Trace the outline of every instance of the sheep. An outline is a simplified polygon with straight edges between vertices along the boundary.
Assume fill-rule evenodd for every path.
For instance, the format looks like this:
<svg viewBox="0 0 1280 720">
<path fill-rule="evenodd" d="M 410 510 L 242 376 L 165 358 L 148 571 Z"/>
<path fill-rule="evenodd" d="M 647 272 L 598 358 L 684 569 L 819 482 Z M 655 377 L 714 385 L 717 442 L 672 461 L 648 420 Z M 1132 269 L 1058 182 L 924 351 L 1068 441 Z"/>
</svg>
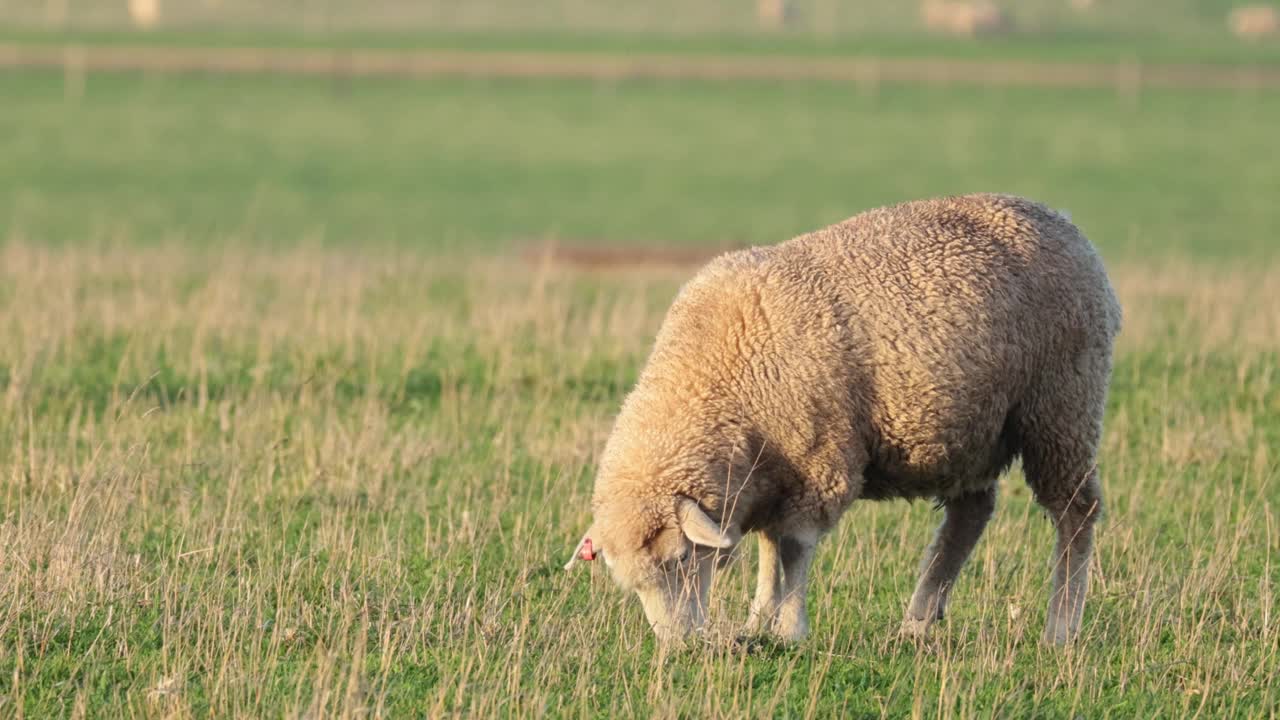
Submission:
<svg viewBox="0 0 1280 720">
<path fill-rule="evenodd" d="M 1274 7 L 1267 5 L 1255 5 L 1236 8 L 1228 15 L 1228 24 L 1233 33 L 1238 37 L 1248 40 L 1255 40 L 1274 36 L 1280 33 L 1280 13 Z"/>
<path fill-rule="evenodd" d="M 785 27 L 794 20 L 795 10 L 792 0 L 757 0 L 757 19 L 760 26 L 767 29 L 776 29 Z"/>
<path fill-rule="evenodd" d="M 972 37 L 979 35 L 996 33 L 1009 29 L 1009 19 L 999 6 L 989 0 L 924 0 L 920 9 L 921 18 L 926 28 L 932 31 L 961 36 Z"/>
<path fill-rule="evenodd" d="M 160 0 L 129 0 L 128 5 L 129 14 L 134 25 L 141 29 L 152 29 L 158 23 L 160 11 Z"/>
<path fill-rule="evenodd" d="M 1045 640 L 1063 645 L 1078 634 L 1087 589 L 1093 527 L 1103 507 L 1096 459 L 1120 309 L 1102 264 L 1090 242 L 1061 214 L 1030 200 L 1008 195 L 978 194 L 911 202 L 873 210 L 779 245 L 734 251 L 714 259 L 682 288 L 664 320 L 647 363 L 622 406 L 602 452 L 592 499 L 593 522 L 573 556 L 591 559 L 602 554 L 617 584 L 638 594 L 649 624 L 661 639 L 681 638 L 702 626 L 714 568 L 749 532 L 758 534 L 759 571 L 747 629 L 798 642 L 808 634 L 807 577 L 817 544 L 856 499 L 934 498 L 945 514 L 923 563 L 900 630 L 918 638 L 943 614 L 955 579 L 995 508 L 997 479 L 1018 455 L 1035 498 L 1056 524 L 1057 538 Z"/>
</svg>

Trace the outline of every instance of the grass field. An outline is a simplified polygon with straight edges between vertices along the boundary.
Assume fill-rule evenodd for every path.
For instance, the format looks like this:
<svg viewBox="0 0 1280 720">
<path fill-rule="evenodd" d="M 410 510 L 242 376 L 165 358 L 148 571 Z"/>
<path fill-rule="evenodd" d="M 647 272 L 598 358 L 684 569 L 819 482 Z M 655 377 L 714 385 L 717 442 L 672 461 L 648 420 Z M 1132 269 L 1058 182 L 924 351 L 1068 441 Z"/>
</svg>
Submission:
<svg viewBox="0 0 1280 720">
<path fill-rule="evenodd" d="M 501 51 L 738 56 L 948 58 L 1121 63 L 1198 63 L 1251 66 L 1280 64 L 1280 43 L 1269 40 L 1243 41 L 1230 33 L 1225 19 L 1240 0 L 1104 0 L 1079 9 L 1066 0 L 1000 0 L 1013 25 L 1010 31 L 980 38 L 951 37 L 928 32 L 920 21 L 920 3 L 879 0 L 790 0 L 792 21 L 782 30 L 761 29 L 753 0 L 651 0 L 642 4 L 625 0 L 548 0 L 532 3 L 521 0 L 420 0 L 410 3 L 399 0 L 310 0 L 304 3 L 265 3 L 254 0 L 156 0 L 160 10 L 159 25 L 144 31 L 132 26 L 124 0 L 8 0 L 0 5 L 0 43 L 74 45 L 149 45 L 195 47 L 405 48 Z"/>
<path fill-rule="evenodd" d="M 1280 713 L 1279 500 L 1280 362 L 1280 169 L 1269 155 L 1280 97 L 1250 93 L 1146 92 L 1135 103 L 1109 92 L 887 88 L 870 97 L 835 84 L 450 81 L 420 82 L 90 75 L 82 89 L 51 73 L 0 74 L 0 584 L 0 716 L 804 716 L 1275 717 Z M 937 514 L 926 503 L 857 506 L 819 553 L 811 600 L 813 636 L 797 648 L 722 642 L 745 618 L 753 548 L 719 579 L 711 642 L 668 654 L 655 646 L 636 602 L 615 590 L 600 568 L 559 571 L 586 524 L 596 455 L 675 290 L 693 268 L 583 270 L 525 262 L 515 252 L 526 240 L 698 246 L 775 241 L 886 201 L 981 189 L 1019 191 L 1067 208 L 1104 252 L 1126 311 L 1101 462 L 1108 505 L 1082 641 L 1064 653 L 1040 645 L 1052 534 L 1016 470 L 1003 484 L 1000 507 L 933 639 L 920 647 L 893 636 Z"/>
<path fill-rule="evenodd" d="M 0 117 L 0 229 L 35 242 L 179 240 L 199 244 L 241 241 L 393 244 L 435 249 L 496 248 L 531 239 L 714 244 L 774 241 L 842 219 L 866 207 L 926 195 L 988 190 L 1026 193 L 1071 211 L 1108 254 L 1270 254 L 1280 223 L 1280 167 L 1269 155 L 1280 96 L 1245 92 L 1149 91 L 1134 104 L 1110 91 L 885 87 L 871 97 L 839 84 L 517 81 L 368 81 L 357 84 L 314 79 L 90 75 L 79 94 L 68 99 L 60 74 L 0 74 L 0 91 L 9 102 Z"/>
<path fill-rule="evenodd" d="M 812 639 L 794 650 L 766 645 L 747 654 L 721 642 L 662 657 L 637 606 L 599 573 L 558 570 L 585 524 L 594 460 L 621 396 L 632 381 L 681 271 L 581 273 L 483 259 L 443 266 L 427 255 L 322 250 L 50 249 L 11 243 L 3 253 L 0 355 L 4 410 L 0 504 L 0 703 L 4 713 L 266 716 L 387 714 L 642 715 L 851 715 L 1269 716 L 1280 706 L 1280 630 L 1275 613 L 1280 524 L 1275 505 L 1280 399 L 1275 373 L 1280 330 L 1280 269 L 1121 265 L 1113 271 L 1129 316 L 1116 372 L 1103 463 L 1109 510 L 1101 535 L 1098 579 L 1080 645 L 1062 654 L 1039 645 L 1052 532 L 1017 473 L 1005 481 L 1000 510 L 933 642 L 920 648 L 893 638 L 919 553 L 938 517 L 927 504 L 859 506 L 819 554 Z M 750 570 L 742 562 L 722 579 L 713 615 L 728 633 L 745 618 Z"/>
</svg>

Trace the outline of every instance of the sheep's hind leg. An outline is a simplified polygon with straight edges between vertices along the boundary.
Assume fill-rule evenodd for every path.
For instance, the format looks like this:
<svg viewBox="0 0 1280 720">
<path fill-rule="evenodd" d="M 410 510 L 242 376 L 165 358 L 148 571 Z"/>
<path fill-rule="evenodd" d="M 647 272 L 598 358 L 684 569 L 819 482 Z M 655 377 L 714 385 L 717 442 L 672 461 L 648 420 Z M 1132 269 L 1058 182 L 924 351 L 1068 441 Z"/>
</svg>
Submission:
<svg viewBox="0 0 1280 720">
<path fill-rule="evenodd" d="M 1044 637 L 1047 642 L 1060 645 L 1071 641 L 1078 634 L 1089 584 L 1089 564 L 1092 552 L 1093 527 L 1102 510 L 1101 494 L 1095 469 L 1087 469 L 1080 472 L 1072 483 L 1050 483 L 1048 488 L 1036 487 L 1040 483 L 1033 482 L 1038 501 L 1044 506 L 1056 525 L 1057 537 L 1053 565 L 1053 582 L 1048 608 Z M 1029 478 L 1038 474 L 1028 468 Z"/>
<path fill-rule="evenodd" d="M 772 529 L 759 532 L 758 539 L 759 564 L 756 591 L 747 625 L 747 631 L 753 633 L 771 629 L 776 617 L 782 594 L 782 569 L 780 553 L 780 537 Z"/>
<path fill-rule="evenodd" d="M 933 541 L 927 549 L 921 564 L 921 574 L 902 623 L 902 633 L 913 637 L 922 637 L 933 622 L 943 617 L 949 594 L 961 569 L 985 528 L 994 510 L 996 491 L 994 485 L 990 489 L 966 494 L 944 501 L 945 515 Z"/>
<path fill-rule="evenodd" d="M 1022 453 L 1027 480 L 1036 498 L 1056 525 L 1057 539 L 1053 563 L 1053 580 L 1044 635 L 1046 641 L 1062 645 L 1074 639 L 1079 630 L 1089 583 L 1088 576 L 1094 525 L 1102 510 L 1102 500 L 1096 465 L 1096 454 L 1100 439 L 1109 365 L 1105 354 L 1095 353 L 1078 358 L 1073 372 L 1061 372 L 1048 390 L 1029 403 L 1021 423 Z"/>
</svg>

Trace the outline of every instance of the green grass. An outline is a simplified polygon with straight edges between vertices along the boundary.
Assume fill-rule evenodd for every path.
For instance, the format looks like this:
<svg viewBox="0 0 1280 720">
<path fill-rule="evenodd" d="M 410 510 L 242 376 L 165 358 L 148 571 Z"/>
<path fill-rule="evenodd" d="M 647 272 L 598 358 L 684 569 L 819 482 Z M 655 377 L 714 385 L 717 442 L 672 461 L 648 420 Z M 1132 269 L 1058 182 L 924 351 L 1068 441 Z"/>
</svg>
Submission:
<svg viewBox="0 0 1280 720">
<path fill-rule="evenodd" d="M 1280 220 L 1280 167 L 1264 152 L 1280 112 L 1280 97 L 1272 94 L 1152 91 L 1133 102 L 1108 91 L 885 88 L 870 96 L 838 84 L 523 81 L 368 81 L 355 84 L 317 79 L 90 75 L 80 96 L 67 97 L 60 74 L 0 74 L 7 112 L 0 114 L 0 229 L 31 241 L 64 243 L 125 237 L 143 243 L 174 239 L 206 245 L 231 239 L 282 244 L 310 241 L 445 248 L 497 247 L 531 239 L 706 244 L 773 242 L 846 217 L 866 207 L 929 195 L 988 190 L 1017 192 L 1069 209 L 1107 254 L 1271 254 Z"/>
<path fill-rule="evenodd" d="M 652 642 L 638 605 L 589 565 L 570 575 L 559 569 L 587 518 L 593 467 L 613 412 L 635 377 L 667 302 L 686 271 L 613 271 L 601 274 L 482 260 L 444 262 L 424 251 L 190 249 L 182 246 L 48 249 L 11 242 L 0 258 L 0 404 L 0 706 L 6 715 L 427 716 L 441 715 L 962 716 L 1267 717 L 1280 708 L 1280 633 L 1275 614 L 1280 535 L 1275 504 L 1280 397 L 1275 375 L 1280 278 L 1276 266 L 1206 269 L 1177 263 L 1120 264 L 1112 271 L 1127 311 L 1102 457 L 1108 512 L 1099 537 L 1099 566 L 1081 644 L 1065 652 L 1040 645 L 1052 533 L 1017 472 L 1005 480 L 999 511 L 956 591 L 948 618 L 921 647 L 893 636 L 936 514 L 926 503 L 858 505 L 820 552 L 812 590 L 813 635 L 797 648 L 758 643 L 747 651 L 719 640 L 666 655 Z M 718 632 L 732 633 L 745 618 L 752 550 L 720 579 L 712 615 Z"/>
<path fill-rule="evenodd" d="M 1250 93 L 1148 92 L 1133 102 L 1112 93 L 883 87 L 872 97 L 835 84 L 328 80 L 92 74 L 79 94 L 54 73 L 0 73 L 0 678 L 0 716 L 804 716 L 1275 717 L 1280 704 L 1280 627 L 1277 623 L 1280 257 L 1275 254 L 1280 170 L 1268 154 L 1280 97 Z M 716 641 L 668 654 L 653 644 L 637 603 L 613 588 L 600 567 L 559 570 L 586 524 L 593 471 L 613 414 L 637 375 L 668 302 L 692 268 L 579 270 L 520 262 L 510 250 L 527 239 L 702 245 L 775 241 L 884 202 L 984 188 L 1021 192 L 1067 208 L 1105 252 L 1125 313 L 1101 460 L 1107 511 L 1099 536 L 1098 570 L 1080 644 L 1064 653 L 1040 646 L 1052 535 L 1017 471 L 1004 481 L 998 514 L 955 591 L 948 620 L 920 647 L 893 636 L 937 515 L 926 503 L 857 506 L 821 549 L 812 583 L 812 639 L 797 647 Z M 716 638 L 734 633 L 745 619 L 753 549 L 721 577 L 712 610 Z"/>
</svg>

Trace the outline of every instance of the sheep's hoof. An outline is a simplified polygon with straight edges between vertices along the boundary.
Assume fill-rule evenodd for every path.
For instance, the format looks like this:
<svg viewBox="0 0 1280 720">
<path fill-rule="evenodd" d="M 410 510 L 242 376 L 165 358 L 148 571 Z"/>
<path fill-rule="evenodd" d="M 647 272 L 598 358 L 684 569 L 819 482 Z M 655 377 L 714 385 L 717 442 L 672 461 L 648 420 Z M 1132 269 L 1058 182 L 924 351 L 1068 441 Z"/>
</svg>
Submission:
<svg viewBox="0 0 1280 720">
<path fill-rule="evenodd" d="M 1042 640 L 1047 644 L 1059 647 L 1063 647 L 1071 644 L 1076 638 L 1078 634 L 1078 630 L 1070 627 L 1065 624 L 1051 624 L 1046 625 Z"/>
<path fill-rule="evenodd" d="M 771 628 L 770 634 L 775 640 L 785 644 L 792 644 L 801 642 L 807 638 L 809 629 L 806 621 L 794 621 L 788 622 L 781 619 L 776 619 Z"/>
<path fill-rule="evenodd" d="M 744 632 L 748 635 L 754 635 L 763 634 L 769 631 L 770 627 L 773 623 L 772 615 L 753 611 L 749 617 L 744 627 Z"/>
<path fill-rule="evenodd" d="M 788 631 L 776 629 L 771 633 L 771 637 L 778 642 L 783 644 L 790 645 L 797 644 L 804 641 L 808 635 L 807 629 Z"/>
<path fill-rule="evenodd" d="M 774 641 L 786 644 L 797 643 L 806 639 L 809 631 L 807 618 L 798 617 L 784 613 L 775 612 L 771 614 L 753 611 L 746 624 L 744 629 L 747 635 L 767 635 Z"/>
<path fill-rule="evenodd" d="M 898 633 L 903 637 L 915 640 L 920 640 L 925 638 L 929 629 L 933 622 L 929 620 L 908 617 L 903 620 Z"/>
</svg>

